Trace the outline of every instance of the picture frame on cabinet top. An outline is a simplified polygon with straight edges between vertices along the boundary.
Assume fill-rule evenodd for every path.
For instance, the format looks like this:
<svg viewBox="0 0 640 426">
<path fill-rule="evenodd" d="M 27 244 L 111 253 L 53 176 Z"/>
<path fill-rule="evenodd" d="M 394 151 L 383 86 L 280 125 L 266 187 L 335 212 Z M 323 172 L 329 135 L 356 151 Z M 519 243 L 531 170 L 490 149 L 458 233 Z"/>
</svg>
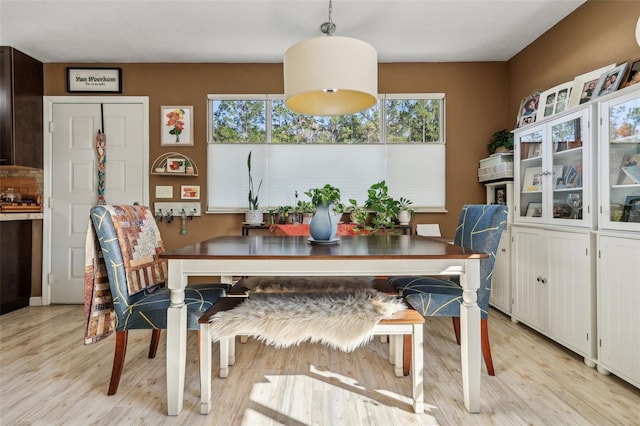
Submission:
<svg viewBox="0 0 640 426">
<path fill-rule="evenodd" d="M 596 98 L 615 92 L 620 86 L 626 74 L 627 64 L 626 62 L 611 70 L 604 73 L 599 77 L 598 83 L 594 91 L 592 99 Z"/>
<path fill-rule="evenodd" d="M 569 81 L 556 86 L 541 93 L 540 96 L 540 105 L 537 111 L 537 116 L 536 121 L 538 121 L 564 111 L 567 107 L 570 98 L 570 94 L 573 86 L 573 81 Z"/>
<path fill-rule="evenodd" d="M 518 113 L 516 124 L 518 128 L 528 124 L 534 123 L 536 121 L 537 113 L 539 107 L 540 97 L 540 90 L 536 90 L 526 97 L 522 99 Z"/>
<path fill-rule="evenodd" d="M 626 80 L 623 86 L 623 88 L 636 84 L 640 82 L 640 59 L 630 62 L 628 75 Z"/>
<path fill-rule="evenodd" d="M 616 64 L 614 63 L 603 67 L 578 76 L 574 78 L 570 97 L 568 105 L 568 108 L 572 108 L 591 100 L 599 79 L 602 74 L 615 68 Z"/>
</svg>

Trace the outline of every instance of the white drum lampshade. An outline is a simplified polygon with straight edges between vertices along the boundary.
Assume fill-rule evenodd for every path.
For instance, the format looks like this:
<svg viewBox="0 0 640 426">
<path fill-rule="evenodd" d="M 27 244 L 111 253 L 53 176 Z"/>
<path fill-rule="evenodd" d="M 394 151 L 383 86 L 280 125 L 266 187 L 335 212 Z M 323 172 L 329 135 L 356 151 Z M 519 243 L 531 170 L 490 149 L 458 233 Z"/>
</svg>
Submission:
<svg viewBox="0 0 640 426">
<path fill-rule="evenodd" d="M 377 52 L 370 44 L 354 38 L 332 36 L 323 36 L 303 41 L 294 45 L 284 53 L 284 81 L 285 103 L 290 110 L 307 115 L 322 116 L 347 115 L 367 109 L 377 102 L 378 75 Z"/>
</svg>

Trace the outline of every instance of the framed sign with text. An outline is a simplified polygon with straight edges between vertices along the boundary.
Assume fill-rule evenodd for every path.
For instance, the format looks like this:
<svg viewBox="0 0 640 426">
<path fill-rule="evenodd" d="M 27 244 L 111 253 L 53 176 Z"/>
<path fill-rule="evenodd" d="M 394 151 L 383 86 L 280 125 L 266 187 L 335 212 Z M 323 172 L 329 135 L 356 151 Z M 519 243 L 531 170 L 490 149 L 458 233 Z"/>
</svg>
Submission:
<svg viewBox="0 0 640 426">
<path fill-rule="evenodd" d="M 122 68 L 79 68 L 67 67 L 67 92 L 85 92 L 122 93 Z"/>
</svg>

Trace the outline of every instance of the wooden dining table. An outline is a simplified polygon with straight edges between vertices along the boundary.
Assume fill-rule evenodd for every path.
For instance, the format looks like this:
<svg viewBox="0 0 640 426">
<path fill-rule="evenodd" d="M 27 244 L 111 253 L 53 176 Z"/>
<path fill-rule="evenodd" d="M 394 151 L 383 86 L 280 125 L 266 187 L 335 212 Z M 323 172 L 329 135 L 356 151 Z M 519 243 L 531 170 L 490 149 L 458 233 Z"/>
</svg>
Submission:
<svg viewBox="0 0 640 426">
<path fill-rule="evenodd" d="M 267 235 L 263 236 L 222 236 L 165 252 L 160 256 L 168 260 L 168 287 L 171 291 L 171 303 L 167 313 L 167 352 L 166 363 L 168 415 L 179 415 L 183 405 L 185 375 L 187 322 L 184 290 L 190 276 L 219 276 L 222 282 L 232 283 L 232 277 L 253 276 L 344 276 L 459 275 L 464 294 L 460 314 L 461 326 L 461 358 L 464 407 L 471 413 L 479 412 L 481 372 L 480 310 L 477 304 L 477 291 L 480 281 L 480 260 L 488 255 L 426 237 L 403 235 L 343 236 L 333 244 L 318 244 L 302 236 L 291 237 Z M 423 374 L 422 370 L 412 374 Z"/>
</svg>

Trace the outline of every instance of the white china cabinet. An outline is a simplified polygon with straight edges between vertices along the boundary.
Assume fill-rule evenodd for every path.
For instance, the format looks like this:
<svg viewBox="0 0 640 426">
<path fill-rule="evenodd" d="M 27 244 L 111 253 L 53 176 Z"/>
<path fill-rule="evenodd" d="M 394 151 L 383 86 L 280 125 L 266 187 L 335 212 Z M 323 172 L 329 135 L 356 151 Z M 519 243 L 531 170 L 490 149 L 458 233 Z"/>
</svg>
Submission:
<svg viewBox="0 0 640 426">
<path fill-rule="evenodd" d="M 514 180 L 515 193 L 514 222 L 511 229 L 513 282 L 511 315 L 514 321 L 521 321 L 583 356 L 587 365 L 595 366 L 596 351 L 595 342 L 595 267 L 592 232 L 595 222 L 593 203 L 595 196 L 593 181 L 594 170 L 593 121 L 594 107 L 590 104 L 561 115 L 553 117 L 515 131 Z"/>
<path fill-rule="evenodd" d="M 598 355 L 598 370 L 603 373 L 611 372 L 640 388 L 640 310 L 637 305 L 640 298 L 640 84 L 611 95 L 599 102 L 599 144 L 600 196 L 597 269 Z"/>
</svg>

